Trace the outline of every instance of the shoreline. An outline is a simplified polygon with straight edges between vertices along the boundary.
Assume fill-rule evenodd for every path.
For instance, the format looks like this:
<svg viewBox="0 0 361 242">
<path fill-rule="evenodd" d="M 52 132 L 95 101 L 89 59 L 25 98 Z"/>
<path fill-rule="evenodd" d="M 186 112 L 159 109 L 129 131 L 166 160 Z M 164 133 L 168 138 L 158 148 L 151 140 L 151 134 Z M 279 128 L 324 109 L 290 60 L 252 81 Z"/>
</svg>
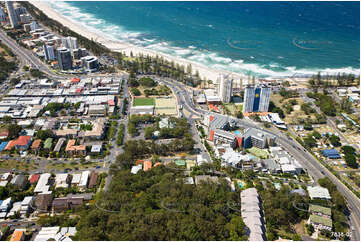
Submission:
<svg viewBox="0 0 361 242">
<path fill-rule="evenodd" d="M 59 22 L 64 26 L 81 35 L 89 39 L 91 39 L 103 45 L 112 51 L 119 52 L 124 52 L 129 56 L 131 52 L 135 55 L 142 53 L 144 55 L 156 56 L 157 55 L 175 63 L 182 65 L 186 68 L 190 63 L 194 74 L 197 70 L 202 79 L 216 81 L 220 74 L 229 74 L 233 75 L 235 79 L 245 79 L 246 77 L 241 74 L 229 71 L 223 70 L 218 70 L 211 68 L 205 66 L 199 63 L 172 56 L 159 52 L 153 51 L 124 42 L 116 40 L 107 39 L 107 37 L 104 37 L 92 30 L 88 27 L 64 17 L 63 15 L 50 7 L 48 3 L 44 1 L 30 1 L 30 3 L 40 10 L 50 18 Z"/>
<path fill-rule="evenodd" d="M 50 18 L 59 22 L 64 26 L 81 35 L 89 39 L 97 42 L 108 48 L 111 51 L 124 53 L 129 56 L 131 52 L 135 55 L 141 54 L 146 55 L 163 57 L 165 59 L 171 62 L 177 63 L 184 66 L 185 68 L 190 64 L 192 65 L 193 75 L 198 71 L 201 79 L 210 80 L 215 84 L 220 74 L 230 74 L 236 82 L 242 81 L 245 85 L 248 81 L 249 77 L 244 74 L 234 72 L 226 70 L 216 69 L 208 67 L 203 64 L 179 57 L 175 57 L 171 55 L 164 53 L 147 49 L 143 47 L 137 46 L 131 43 L 115 39 L 110 36 L 107 36 L 95 28 L 92 28 L 83 23 L 77 22 L 63 15 L 59 12 L 51 7 L 49 3 L 45 1 L 31 1 L 29 2 Z M 313 73 L 302 73 L 301 71 L 292 75 L 284 76 L 271 76 L 263 78 L 258 76 L 256 79 L 263 79 L 274 80 L 291 81 L 297 83 L 301 83 L 308 82 L 311 76 L 317 74 L 317 72 Z M 355 76 L 359 76 L 358 72 Z"/>
</svg>

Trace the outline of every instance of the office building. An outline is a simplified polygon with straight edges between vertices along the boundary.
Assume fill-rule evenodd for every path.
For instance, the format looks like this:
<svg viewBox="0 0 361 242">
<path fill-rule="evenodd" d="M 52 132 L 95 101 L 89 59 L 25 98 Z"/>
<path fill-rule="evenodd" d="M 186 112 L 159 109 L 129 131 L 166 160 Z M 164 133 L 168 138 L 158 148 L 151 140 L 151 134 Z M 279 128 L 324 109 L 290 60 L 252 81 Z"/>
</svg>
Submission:
<svg viewBox="0 0 361 242">
<path fill-rule="evenodd" d="M 72 58 L 70 50 L 66 48 L 58 48 L 57 51 L 57 58 L 60 71 L 61 70 L 67 70 L 72 69 Z"/>
<path fill-rule="evenodd" d="M 219 79 L 218 94 L 222 102 L 227 103 L 228 103 L 231 101 L 232 95 L 232 84 L 233 80 L 230 75 L 221 75 Z"/>
<path fill-rule="evenodd" d="M 44 56 L 45 60 L 50 61 L 55 60 L 54 46 L 44 44 L 43 46 Z"/>
<path fill-rule="evenodd" d="M 81 58 L 82 66 L 87 72 L 93 72 L 98 70 L 98 61 L 97 57 L 93 56 L 86 56 Z"/>
<path fill-rule="evenodd" d="M 252 112 L 267 112 L 268 110 L 269 103 L 271 94 L 271 88 L 265 85 L 261 85 L 263 86 L 248 86 L 245 88 L 244 99 L 243 112 L 247 113 Z"/>
<path fill-rule="evenodd" d="M 272 146 L 276 145 L 275 144 L 276 137 L 274 135 L 261 131 L 251 128 L 249 128 L 245 130 L 243 137 L 243 144 L 244 148 L 248 148 L 255 147 L 262 149 Z"/>
<path fill-rule="evenodd" d="M 10 23 L 12 28 L 16 28 L 19 25 L 17 20 L 16 15 L 14 8 L 13 3 L 12 1 L 6 1 L 5 5 L 6 5 L 7 10 Z"/>
<path fill-rule="evenodd" d="M 1 7 L 0 10 L 0 21 L 2 22 L 6 22 L 7 21 L 5 12 L 3 7 Z"/>
<path fill-rule="evenodd" d="M 15 16 L 17 20 L 18 23 L 22 21 L 21 20 L 20 15 L 25 14 L 26 14 L 26 9 L 23 7 L 19 6 L 15 8 L 14 7 Z"/>
</svg>

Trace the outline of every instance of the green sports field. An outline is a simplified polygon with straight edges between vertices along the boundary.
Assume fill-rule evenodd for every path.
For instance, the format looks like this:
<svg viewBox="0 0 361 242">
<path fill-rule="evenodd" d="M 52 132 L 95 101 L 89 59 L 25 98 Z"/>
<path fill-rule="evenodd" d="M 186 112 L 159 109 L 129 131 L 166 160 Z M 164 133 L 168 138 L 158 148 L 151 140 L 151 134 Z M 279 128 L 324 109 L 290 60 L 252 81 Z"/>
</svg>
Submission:
<svg viewBox="0 0 361 242">
<path fill-rule="evenodd" d="M 155 101 L 154 98 L 135 98 L 134 101 L 133 106 L 153 106 L 155 105 Z"/>
</svg>

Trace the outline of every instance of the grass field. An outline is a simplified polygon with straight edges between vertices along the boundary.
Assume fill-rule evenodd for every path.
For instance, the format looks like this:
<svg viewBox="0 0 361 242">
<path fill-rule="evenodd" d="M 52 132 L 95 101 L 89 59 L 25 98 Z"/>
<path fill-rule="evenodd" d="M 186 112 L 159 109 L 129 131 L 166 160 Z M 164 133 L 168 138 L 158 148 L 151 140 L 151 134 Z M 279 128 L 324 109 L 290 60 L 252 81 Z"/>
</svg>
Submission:
<svg viewBox="0 0 361 242">
<path fill-rule="evenodd" d="M 154 98 L 135 98 L 134 101 L 133 106 L 153 106 L 155 105 L 155 101 Z"/>
<path fill-rule="evenodd" d="M 18 170 L 30 170 L 37 169 L 38 167 L 33 160 L 28 163 L 23 161 L 9 160 L 2 160 L 4 161 L 0 161 L 0 168 L 8 169 L 12 169 L 14 168 Z"/>
<path fill-rule="evenodd" d="M 266 150 L 263 150 L 255 147 L 251 147 L 253 148 L 248 149 L 249 152 L 259 158 L 264 159 L 268 158 L 269 154 Z"/>
</svg>

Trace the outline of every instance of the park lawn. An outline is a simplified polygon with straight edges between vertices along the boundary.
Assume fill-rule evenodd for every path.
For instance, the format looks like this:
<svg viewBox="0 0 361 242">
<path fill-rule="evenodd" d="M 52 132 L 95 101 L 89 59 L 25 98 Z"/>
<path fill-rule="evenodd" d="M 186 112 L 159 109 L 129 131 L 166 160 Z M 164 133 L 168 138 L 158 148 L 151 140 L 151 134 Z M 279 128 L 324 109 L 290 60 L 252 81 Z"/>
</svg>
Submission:
<svg viewBox="0 0 361 242">
<path fill-rule="evenodd" d="M 34 161 L 30 161 L 29 163 L 23 161 L 9 160 L 3 160 L 1 161 L 0 162 L 0 168 L 8 169 L 12 169 L 14 168 L 18 170 L 31 170 L 36 169 L 38 168 L 38 164 L 37 166 Z"/>
<path fill-rule="evenodd" d="M 133 106 L 153 106 L 155 105 L 155 101 L 154 98 L 135 98 L 133 104 Z"/>
</svg>

